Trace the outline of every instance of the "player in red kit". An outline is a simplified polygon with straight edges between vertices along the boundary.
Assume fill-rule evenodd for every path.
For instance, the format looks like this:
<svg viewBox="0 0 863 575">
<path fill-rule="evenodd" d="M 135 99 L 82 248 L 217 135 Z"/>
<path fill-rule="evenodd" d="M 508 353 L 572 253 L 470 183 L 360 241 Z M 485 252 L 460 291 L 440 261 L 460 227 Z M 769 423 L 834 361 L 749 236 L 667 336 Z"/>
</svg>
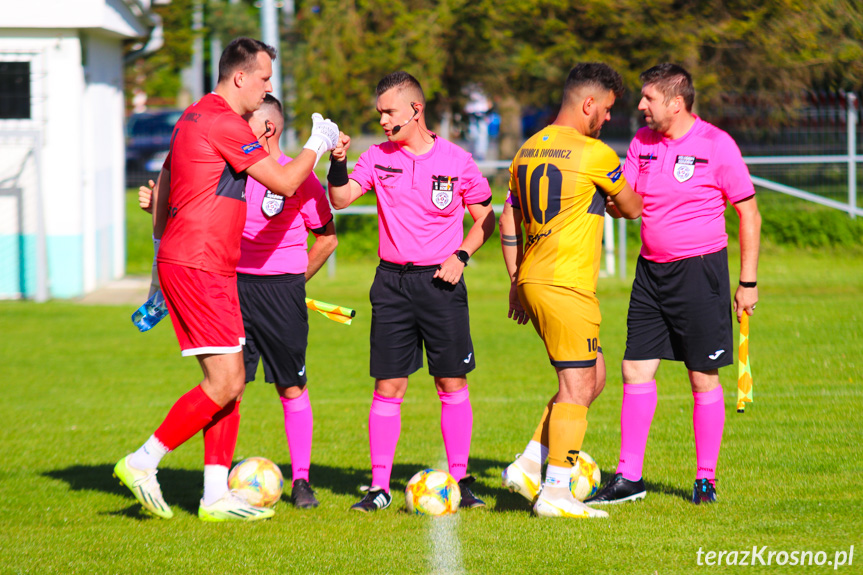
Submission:
<svg viewBox="0 0 863 575">
<path fill-rule="evenodd" d="M 278 195 L 291 197 L 308 176 L 323 153 L 336 147 L 340 136 L 337 125 L 315 114 L 311 137 L 295 160 L 283 166 L 263 149 L 243 116 L 257 110 L 272 87 L 270 81 L 275 50 L 255 39 L 239 38 L 230 43 L 221 56 L 217 88 L 187 109 L 174 129 L 170 151 L 156 186 L 169 192 L 156 194 L 154 237 L 162 237 L 157 254 L 159 279 L 183 355 L 197 356 L 204 379 L 175 403 L 160 426 L 138 450 L 118 461 L 114 473 L 148 511 L 166 519 L 174 515 L 163 499 L 156 475 L 160 459 L 203 429 L 205 446 L 205 466 L 229 468 L 239 424 L 239 400 L 246 382 L 242 350 L 245 337 L 237 293 L 236 270 L 246 213 L 244 191 L 248 174 Z M 226 472 L 223 477 L 205 477 L 205 489 L 198 516 L 207 521 L 266 519 L 274 514 L 271 509 L 254 507 L 229 492 Z"/>
</svg>

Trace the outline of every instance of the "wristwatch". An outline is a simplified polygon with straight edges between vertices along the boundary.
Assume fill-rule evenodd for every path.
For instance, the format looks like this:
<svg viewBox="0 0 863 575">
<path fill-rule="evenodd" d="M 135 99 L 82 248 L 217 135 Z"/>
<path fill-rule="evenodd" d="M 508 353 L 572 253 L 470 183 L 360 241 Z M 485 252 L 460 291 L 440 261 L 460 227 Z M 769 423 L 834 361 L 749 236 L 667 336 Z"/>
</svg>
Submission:
<svg viewBox="0 0 863 575">
<path fill-rule="evenodd" d="M 457 250 L 454 254 L 457 258 L 463 265 L 467 266 L 470 258 L 469 254 L 464 250 Z"/>
</svg>

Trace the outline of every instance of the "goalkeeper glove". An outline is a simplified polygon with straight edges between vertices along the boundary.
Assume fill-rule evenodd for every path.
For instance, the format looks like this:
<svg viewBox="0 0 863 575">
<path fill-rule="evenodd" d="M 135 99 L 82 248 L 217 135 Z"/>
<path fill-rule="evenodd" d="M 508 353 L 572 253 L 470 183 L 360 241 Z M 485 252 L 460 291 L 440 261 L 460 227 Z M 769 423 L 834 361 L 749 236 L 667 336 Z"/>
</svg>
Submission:
<svg viewBox="0 0 863 575">
<path fill-rule="evenodd" d="M 317 157 L 315 164 L 319 161 L 324 153 L 334 149 L 337 145 L 339 141 L 339 128 L 335 123 L 328 119 L 324 119 L 322 115 L 318 113 L 312 114 L 313 125 L 311 135 L 303 148 L 309 149 L 316 153 Z"/>
</svg>

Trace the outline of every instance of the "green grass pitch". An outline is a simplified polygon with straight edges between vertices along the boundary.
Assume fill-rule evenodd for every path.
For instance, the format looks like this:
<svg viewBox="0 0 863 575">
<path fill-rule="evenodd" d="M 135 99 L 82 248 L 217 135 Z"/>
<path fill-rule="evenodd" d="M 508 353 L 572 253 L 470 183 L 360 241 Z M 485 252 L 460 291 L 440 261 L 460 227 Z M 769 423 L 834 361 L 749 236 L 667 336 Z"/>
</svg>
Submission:
<svg viewBox="0 0 863 575">
<path fill-rule="evenodd" d="M 368 376 L 369 287 L 375 262 L 340 261 L 335 279 L 322 272 L 308 287 L 309 296 L 355 308 L 359 314 L 350 328 L 310 314 L 309 387 L 316 420 L 311 477 L 322 507 L 309 511 L 295 510 L 283 496 L 273 520 L 256 524 L 205 524 L 195 517 L 202 484 L 202 442 L 198 436 L 167 457 L 159 474 L 165 496 L 177 514 L 170 522 L 149 517 L 111 475 L 113 464 L 152 433 L 174 401 L 201 378 L 196 361 L 181 357 L 168 322 L 142 335 L 130 323 L 131 306 L 84 306 L 71 302 L 0 302 L 0 363 L 5 396 L 0 404 L 0 573 L 610 573 L 647 574 L 737 572 L 792 573 L 833 571 L 832 567 L 755 566 L 750 568 L 697 565 L 697 551 L 741 551 L 767 545 L 768 551 L 823 551 L 832 562 L 835 553 L 856 546 L 852 565 L 839 567 L 838 572 L 863 572 L 863 516 L 861 512 L 863 372 L 863 256 L 764 248 L 759 279 L 761 301 L 750 327 L 755 400 L 743 415 L 735 413 L 736 367 L 721 370 L 728 421 L 718 469 L 720 502 L 699 508 L 687 503 L 695 473 L 691 422 L 692 402 L 683 366 L 666 362 L 658 374 L 659 400 L 644 467 L 649 494 L 644 502 L 611 508 L 607 521 L 542 520 L 531 516 L 526 501 L 500 488 L 500 472 L 525 445 L 556 382 L 542 345 L 530 326 L 518 326 L 506 318 L 506 281 L 498 246 L 493 239 L 472 261 L 467 271 L 477 368 L 469 377 L 475 422 L 470 470 L 478 479 L 475 490 L 490 506 L 442 520 L 407 515 L 399 492 L 414 472 L 445 460 L 439 428 L 439 404 L 426 371 L 413 375 L 403 410 L 403 429 L 393 472 L 395 500 L 391 509 L 368 516 L 346 511 L 370 479 L 366 428 L 373 381 Z M 619 443 L 620 375 L 629 281 L 602 278 L 598 291 L 603 313 L 602 343 L 609 366 L 608 387 L 591 408 L 585 448 L 599 463 L 605 478 L 614 471 Z M 235 460 L 254 455 L 268 456 L 290 472 L 280 405 L 273 390 L 259 381 L 247 388 Z M 736 278 L 737 256 L 732 244 L 731 275 Z"/>
</svg>

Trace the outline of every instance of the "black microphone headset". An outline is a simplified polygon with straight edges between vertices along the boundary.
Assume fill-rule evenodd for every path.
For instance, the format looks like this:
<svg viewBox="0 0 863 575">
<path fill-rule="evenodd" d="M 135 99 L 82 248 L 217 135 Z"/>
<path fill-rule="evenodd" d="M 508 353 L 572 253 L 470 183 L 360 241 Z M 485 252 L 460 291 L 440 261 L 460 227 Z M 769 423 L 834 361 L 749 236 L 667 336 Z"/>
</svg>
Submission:
<svg viewBox="0 0 863 575">
<path fill-rule="evenodd" d="M 418 113 L 417 109 L 414 102 L 411 102 L 410 105 L 414 112 L 413 114 L 407 121 L 400 125 L 395 126 L 392 131 L 393 136 L 394 135 L 398 134 L 400 130 L 413 120 L 413 119 Z"/>
</svg>

